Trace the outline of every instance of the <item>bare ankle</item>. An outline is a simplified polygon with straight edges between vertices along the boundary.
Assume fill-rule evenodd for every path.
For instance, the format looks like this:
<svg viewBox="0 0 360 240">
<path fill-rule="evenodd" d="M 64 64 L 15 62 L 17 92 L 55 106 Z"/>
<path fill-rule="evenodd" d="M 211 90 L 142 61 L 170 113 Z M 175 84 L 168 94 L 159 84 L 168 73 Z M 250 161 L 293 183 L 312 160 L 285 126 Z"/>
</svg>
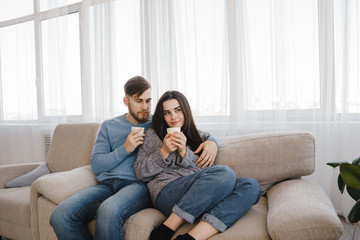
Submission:
<svg viewBox="0 0 360 240">
<path fill-rule="evenodd" d="M 174 213 L 172 213 L 166 220 L 163 224 L 171 229 L 175 231 L 185 222 L 184 219 L 183 219 L 176 214 Z"/>
<path fill-rule="evenodd" d="M 210 224 L 209 223 L 204 221 L 200 221 L 189 233 L 194 239 L 199 240 L 206 240 L 212 236 L 218 233 L 219 231 Z"/>
</svg>

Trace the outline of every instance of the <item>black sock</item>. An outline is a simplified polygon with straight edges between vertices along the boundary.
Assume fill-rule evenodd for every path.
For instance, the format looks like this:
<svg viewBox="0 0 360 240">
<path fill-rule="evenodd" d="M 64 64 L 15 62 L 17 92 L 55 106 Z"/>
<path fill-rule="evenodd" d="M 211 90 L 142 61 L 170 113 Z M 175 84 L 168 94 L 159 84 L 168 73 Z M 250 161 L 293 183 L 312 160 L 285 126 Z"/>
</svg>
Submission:
<svg viewBox="0 0 360 240">
<path fill-rule="evenodd" d="M 175 240 L 196 240 L 196 239 L 192 237 L 192 236 L 187 233 L 186 234 L 177 236 Z"/>
<path fill-rule="evenodd" d="M 170 240 L 175 231 L 174 231 L 165 225 L 163 224 L 160 225 L 154 229 L 153 230 L 150 235 L 149 240 Z"/>
</svg>

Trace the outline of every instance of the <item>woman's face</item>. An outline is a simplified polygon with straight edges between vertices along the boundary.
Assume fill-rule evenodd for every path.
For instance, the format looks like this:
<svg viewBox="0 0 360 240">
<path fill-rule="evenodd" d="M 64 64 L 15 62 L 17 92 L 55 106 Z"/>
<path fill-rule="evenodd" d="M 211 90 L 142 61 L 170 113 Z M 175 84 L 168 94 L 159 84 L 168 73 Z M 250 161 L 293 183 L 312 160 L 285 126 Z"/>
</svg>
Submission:
<svg viewBox="0 0 360 240">
<path fill-rule="evenodd" d="M 163 102 L 164 118 L 165 122 L 167 123 L 168 127 L 181 127 L 184 125 L 184 121 L 185 121 L 183 113 L 182 108 L 178 100 L 174 99 L 170 99 Z"/>
</svg>

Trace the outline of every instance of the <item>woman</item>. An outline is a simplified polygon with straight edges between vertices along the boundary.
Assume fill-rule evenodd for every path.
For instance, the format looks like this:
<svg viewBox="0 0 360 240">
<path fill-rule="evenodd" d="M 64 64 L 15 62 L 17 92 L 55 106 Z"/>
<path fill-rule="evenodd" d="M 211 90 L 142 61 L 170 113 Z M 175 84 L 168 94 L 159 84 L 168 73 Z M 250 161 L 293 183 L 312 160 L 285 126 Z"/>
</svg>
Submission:
<svg viewBox="0 0 360 240">
<path fill-rule="evenodd" d="M 154 206 L 168 217 L 165 222 L 157 227 L 151 232 L 150 240 L 170 240 L 175 231 L 186 221 L 192 224 L 197 218 L 201 217 L 199 222 L 191 231 L 184 235 L 180 235 L 175 239 L 194 239 L 198 240 L 207 239 L 219 232 L 223 232 L 232 225 L 249 210 L 251 206 L 257 202 L 263 192 L 256 180 L 249 178 L 236 178 L 235 174 L 229 166 L 214 166 L 202 169 L 196 165 L 196 161 L 198 157 L 194 152 L 200 144 L 209 138 L 209 134 L 198 131 L 194 122 L 189 104 L 184 95 L 176 91 L 166 91 L 158 101 L 152 121 L 152 126 L 146 133 L 143 144 L 139 150 L 136 162 L 134 166 L 137 178 L 147 184 Z M 180 127 L 182 132 L 167 133 L 167 128 Z"/>
</svg>

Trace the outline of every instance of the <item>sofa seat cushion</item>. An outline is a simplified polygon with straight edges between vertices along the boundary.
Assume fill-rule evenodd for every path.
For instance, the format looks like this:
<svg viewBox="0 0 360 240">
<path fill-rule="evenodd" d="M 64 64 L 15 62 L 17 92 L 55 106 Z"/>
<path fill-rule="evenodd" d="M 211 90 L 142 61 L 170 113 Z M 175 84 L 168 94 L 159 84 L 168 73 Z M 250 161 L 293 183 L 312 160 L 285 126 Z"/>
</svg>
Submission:
<svg viewBox="0 0 360 240">
<path fill-rule="evenodd" d="M 124 239 L 129 240 L 141 240 L 148 238 L 145 236 L 149 236 L 154 227 L 163 222 L 166 218 L 161 212 L 154 208 L 148 208 L 142 210 L 135 214 L 129 217 L 125 223 L 124 228 L 125 232 L 124 233 Z M 93 236 L 95 232 L 95 225 L 96 223 L 94 219 L 88 225 L 90 231 Z"/>
<path fill-rule="evenodd" d="M 252 240 L 270 240 L 267 229 L 267 214 L 268 210 L 266 197 L 261 197 L 258 203 L 250 208 L 251 209 L 230 228 L 225 231 L 225 232 L 217 234 L 210 238 L 210 240 L 224 240 L 222 239 L 233 240 L 243 239 Z"/>
<path fill-rule="evenodd" d="M 216 235 L 209 239 L 214 240 L 230 239 L 234 240 L 237 239 L 266 240 L 270 240 L 267 229 L 267 219 L 268 205 L 266 197 L 261 197 L 259 201 L 256 205 L 252 206 L 250 210 L 231 227 L 224 232 Z"/>
<path fill-rule="evenodd" d="M 223 233 L 218 234 L 209 239 L 214 240 L 220 240 L 224 239 L 233 240 L 237 239 L 260 240 L 266 240 L 270 239 L 266 228 L 267 210 L 268 212 L 267 204 L 267 200 L 265 197 L 261 197 L 258 203 L 251 208 L 245 215 L 244 217 L 240 219 L 230 228 Z M 147 208 L 131 216 L 125 223 L 125 240 L 142 240 L 149 236 L 153 228 L 164 221 L 166 217 L 159 211 L 153 208 Z M 193 225 L 185 223 L 177 230 L 172 239 L 173 239 L 178 235 L 190 231 Z M 94 229 L 94 224 L 93 221 L 90 225 L 90 229 Z"/>
<path fill-rule="evenodd" d="M 26 187 L 16 188 L 0 189 L 0 219 L 8 222 L 29 227 L 31 226 L 30 215 L 30 187 L 28 186 Z"/>
<path fill-rule="evenodd" d="M 148 209 L 144 209 L 133 215 L 125 222 L 124 229 L 125 231 L 124 236 L 126 240 L 138 240 L 147 239 L 146 235 L 147 236 L 149 236 L 153 228 L 164 221 L 165 221 L 165 217 L 161 212 L 154 208 L 146 208 Z"/>
<path fill-rule="evenodd" d="M 332 204 L 326 194 L 317 183 L 309 180 L 300 179 L 298 180 L 288 180 L 275 185 L 267 192 L 269 210 L 268 215 L 268 230 L 269 234 L 273 240 L 285 240 L 289 239 L 296 240 L 301 240 L 305 239 L 312 240 L 335 240 L 339 239 L 343 231 L 343 226 Z"/>
</svg>

